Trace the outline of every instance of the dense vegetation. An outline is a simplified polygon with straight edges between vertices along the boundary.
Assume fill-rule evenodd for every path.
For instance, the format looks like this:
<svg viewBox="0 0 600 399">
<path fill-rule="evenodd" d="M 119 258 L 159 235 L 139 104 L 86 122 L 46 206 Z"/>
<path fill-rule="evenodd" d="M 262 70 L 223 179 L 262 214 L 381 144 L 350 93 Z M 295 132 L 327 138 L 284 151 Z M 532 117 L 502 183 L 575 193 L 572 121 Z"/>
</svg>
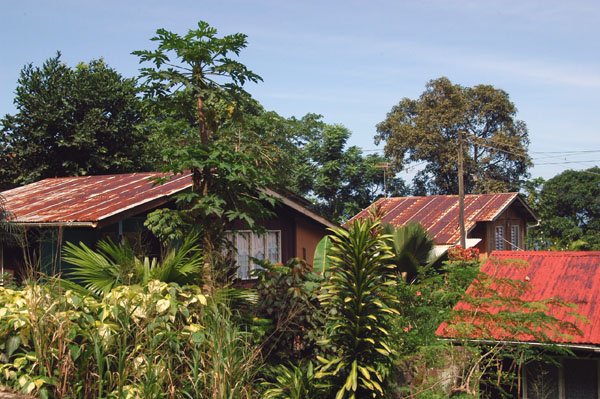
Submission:
<svg viewBox="0 0 600 399">
<path fill-rule="evenodd" d="M 315 208 L 336 221 L 344 220 L 385 192 L 404 194 L 410 192 L 400 179 L 388 178 L 384 188 L 382 163 L 387 159 L 346 146 L 350 133 L 344 126 L 325 124 L 317 114 L 288 119 L 262 108 L 246 91 L 244 84 L 261 79 L 235 59 L 246 46 L 245 34 L 220 36 L 203 21 L 185 35 L 158 29 L 155 49 L 134 52 L 146 66 L 142 70 L 143 83 L 123 78 L 100 60 L 70 68 L 53 57 L 40 68 L 24 67 L 17 91 L 18 114 L 2 118 L 2 185 L 24 184 L 44 177 L 157 169 L 176 173 L 192 170 L 193 190 L 178 197 L 178 209 L 161 209 L 149 215 L 145 225 L 164 244 L 162 259 L 149 258 L 124 244 L 101 241 L 96 248 L 69 245 L 62 256 L 76 266 L 66 280 L 41 275 L 33 268 L 21 287 L 0 287 L 0 384 L 48 398 L 327 398 L 476 397 L 490 380 L 494 390 L 510 392 L 522 364 L 542 357 L 544 353 L 506 344 L 491 345 L 471 343 L 473 317 L 504 329 L 523 328 L 543 342 L 563 323 L 546 314 L 544 304 L 522 304 L 542 310 L 531 314 L 518 307 L 503 318 L 485 310 L 497 302 L 519 304 L 515 297 L 528 287 L 509 281 L 515 299 L 490 290 L 480 299 L 464 293 L 471 281 L 489 289 L 491 277 L 479 274 L 477 254 L 456 249 L 448 262 L 431 258 L 432 241 L 420 226 L 381 226 L 376 213 L 344 230 L 332 231 L 314 268 L 297 259 L 286 265 L 263 264 L 253 289 L 234 288 L 232 275 L 235 266 L 224 252 L 226 223 L 241 219 L 249 228 L 260 231 L 260 220 L 268 216 L 274 201 L 262 189 L 286 187 L 315 200 Z M 467 89 L 440 78 L 430 83 L 420 100 L 403 100 L 378 127 L 378 140 L 386 140 L 386 155 L 399 167 L 412 160 L 429 162 L 412 187 L 418 192 L 453 192 L 455 176 L 453 145 L 458 128 L 470 132 L 466 166 L 480 179 L 466 182 L 472 190 L 518 189 L 529 163 L 525 125 L 514 119 L 516 110 L 505 92 L 486 85 Z M 593 214 L 550 201 L 566 182 L 549 180 L 540 193 L 539 212 L 565 208 L 564 219 L 577 218 L 576 226 L 590 243 L 597 233 Z M 446 320 L 460 344 L 439 340 L 434 331 Z M 425 132 L 428 146 L 400 147 Z M 471 304 L 471 311 L 458 313 L 452 309 L 459 299 Z M 433 154 L 430 147 L 443 142 L 449 146 L 442 154 Z M 502 148 L 518 148 L 517 158 L 503 153 Z M 499 173 L 498 165 L 510 169 L 510 174 Z M 544 335 L 530 327 L 544 325 Z M 497 367 L 507 361 L 510 372 Z"/>
<path fill-rule="evenodd" d="M 354 223 L 349 230 L 335 230 L 330 237 L 329 268 L 319 275 L 299 259 L 284 265 L 263 264 L 256 288 L 244 290 L 205 276 L 221 268 L 203 248 L 187 243 L 161 263 L 132 256 L 130 248 L 105 242 L 97 252 L 85 247 L 68 247 L 64 254 L 79 267 L 70 275 L 84 286 L 56 278 L 30 279 L 20 288 L 0 287 L 0 384 L 42 397 L 101 398 L 400 398 L 404 397 L 443 398 L 451 392 L 466 398 L 476 397 L 484 389 L 513 392 L 518 370 L 530 360 L 544 358 L 544 353 L 515 345 L 474 343 L 460 338 L 472 338 L 473 328 L 480 328 L 476 334 L 489 335 L 490 328 L 506 332 L 507 337 L 525 331 L 543 343 L 560 331 L 579 333 L 576 327 L 551 317 L 547 303 L 529 303 L 517 300 L 528 283 L 498 280 L 478 272 L 477 254 L 456 249 L 445 264 L 424 261 L 410 264 L 416 270 L 410 279 L 405 271 L 407 251 L 424 236 L 412 225 L 389 236 L 375 218 Z M 435 331 L 445 320 L 457 342 L 439 341 Z M 471 297 L 464 292 L 471 281 L 488 291 Z M 500 314 L 488 309 L 510 302 L 513 311 Z M 470 304 L 471 310 L 452 310 L 458 299 Z M 511 372 L 497 369 L 498 362 L 508 362 Z M 489 288 L 508 285 L 512 294 Z M 565 306 L 555 300 L 551 306 Z"/>
<path fill-rule="evenodd" d="M 580 171 L 568 170 L 546 181 L 542 179 L 537 179 L 527 185 L 528 202 L 541 219 L 540 226 L 531 231 L 531 244 L 537 249 L 564 250 L 600 250 L 600 168 L 596 167 Z"/>
<path fill-rule="evenodd" d="M 137 96 L 139 90 L 135 80 L 124 78 L 101 59 L 79 64 L 73 69 L 61 62 L 59 54 L 49 59 L 40 68 L 28 64 L 21 72 L 14 101 L 18 112 L 14 115 L 6 115 L 0 122 L 0 147 L 2 151 L 0 159 L 0 186 L 5 188 L 31 183 L 45 178 L 78 175 L 119 173 L 144 170 L 151 167 L 147 162 L 145 136 L 139 125 L 143 119 L 141 99 Z"/>
</svg>

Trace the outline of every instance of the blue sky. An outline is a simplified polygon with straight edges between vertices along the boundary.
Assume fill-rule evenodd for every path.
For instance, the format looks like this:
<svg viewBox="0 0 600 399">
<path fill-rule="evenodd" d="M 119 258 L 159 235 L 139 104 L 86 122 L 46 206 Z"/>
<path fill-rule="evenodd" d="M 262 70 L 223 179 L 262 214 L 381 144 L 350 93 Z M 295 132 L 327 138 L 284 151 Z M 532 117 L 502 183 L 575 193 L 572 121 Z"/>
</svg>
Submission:
<svg viewBox="0 0 600 399">
<path fill-rule="evenodd" d="M 530 151 L 536 165 L 531 171 L 532 176 L 548 178 L 567 169 L 583 169 L 600 164 L 600 13 L 600 1 L 515 1 L 511 0 L 451 1 L 424 0 L 420 1 L 326 1 L 226 0 L 216 1 L 12 0 L 0 0 L 0 115 L 16 112 L 12 102 L 19 72 L 26 63 L 40 64 L 60 49 L 63 61 L 70 65 L 103 57 L 107 63 L 125 76 L 135 76 L 139 67 L 137 57 L 130 55 L 133 50 L 154 48 L 149 39 L 158 27 L 184 33 L 203 19 L 218 29 L 220 34 L 247 33 L 249 45 L 239 59 L 263 78 L 265 82 L 246 87 L 265 107 L 285 116 L 301 116 L 309 112 L 321 113 L 327 122 L 343 124 L 353 132 L 351 143 L 369 151 L 377 149 L 373 142 L 376 124 L 384 119 L 391 107 L 404 97 L 415 98 L 421 94 L 427 81 L 444 75 L 461 85 L 490 84 L 507 91 L 519 110 L 518 118 L 527 122 L 531 142 Z"/>
</svg>

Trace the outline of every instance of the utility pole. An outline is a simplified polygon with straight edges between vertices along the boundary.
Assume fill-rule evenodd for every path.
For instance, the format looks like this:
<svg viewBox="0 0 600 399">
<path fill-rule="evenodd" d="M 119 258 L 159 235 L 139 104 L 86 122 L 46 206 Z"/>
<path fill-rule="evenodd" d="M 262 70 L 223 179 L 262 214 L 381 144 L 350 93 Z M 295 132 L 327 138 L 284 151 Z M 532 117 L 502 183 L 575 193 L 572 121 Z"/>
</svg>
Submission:
<svg viewBox="0 0 600 399">
<path fill-rule="evenodd" d="M 382 168 L 383 170 L 383 177 L 384 193 L 384 197 L 387 198 L 387 191 L 386 176 L 386 172 L 390 165 L 387 162 L 386 164 L 382 164 L 374 166 L 377 168 Z"/>
<path fill-rule="evenodd" d="M 459 129 L 458 136 L 458 164 L 458 182 L 459 196 L 458 194 L 459 202 L 459 216 L 460 238 L 460 244 L 464 250 L 466 247 L 465 219 L 464 214 L 464 181 L 463 177 L 464 173 L 463 166 L 463 131 Z"/>
</svg>

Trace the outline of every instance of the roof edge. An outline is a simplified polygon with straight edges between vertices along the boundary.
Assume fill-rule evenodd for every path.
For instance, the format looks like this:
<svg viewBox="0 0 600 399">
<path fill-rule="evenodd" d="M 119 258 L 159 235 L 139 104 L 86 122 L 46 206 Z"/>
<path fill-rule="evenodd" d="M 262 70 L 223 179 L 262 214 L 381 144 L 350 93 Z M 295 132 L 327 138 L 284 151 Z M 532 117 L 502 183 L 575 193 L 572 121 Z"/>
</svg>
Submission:
<svg viewBox="0 0 600 399">
<path fill-rule="evenodd" d="M 276 192 L 268 188 L 260 189 L 266 194 L 272 196 L 280 200 L 284 204 L 304 215 L 316 221 L 329 228 L 336 229 L 340 227 L 334 223 L 319 215 L 303 206 L 288 198 L 283 195 Z"/>
<path fill-rule="evenodd" d="M 540 221 L 539 218 L 531 208 L 525 201 L 518 192 L 514 192 L 514 197 L 500 209 L 491 219 L 491 221 L 496 221 L 499 216 L 509 207 L 516 201 L 518 200 L 520 203 L 530 215 L 535 223 Z"/>
<path fill-rule="evenodd" d="M 542 346 L 555 346 L 578 350 L 586 350 L 596 352 L 600 352 L 600 346 L 592 343 L 586 344 L 551 342 L 546 343 L 533 341 L 515 341 L 501 340 L 479 339 L 463 339 L 443 337 L 438 337 L 439 340 L 454 342 L 461 342 L 465 341 L 470 342 L 492 344 L 502 343 L 504 344 L 519 345 Z"/>
</svg>

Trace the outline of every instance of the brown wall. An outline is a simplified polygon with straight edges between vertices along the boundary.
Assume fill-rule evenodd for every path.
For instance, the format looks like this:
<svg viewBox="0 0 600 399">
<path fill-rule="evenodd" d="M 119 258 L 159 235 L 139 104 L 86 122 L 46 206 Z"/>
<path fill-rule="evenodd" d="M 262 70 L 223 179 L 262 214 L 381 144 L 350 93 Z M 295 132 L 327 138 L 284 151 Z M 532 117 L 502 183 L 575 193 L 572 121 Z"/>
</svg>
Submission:
<svg viewBox="0 0 600 399">
<path fill-rule="evenodd" d="M 511 250 L 511 232 L 510 230 L 512 225 L 519 225 L 519 240 L 518 247 L 522 249 L 526 249 L 525 246 L 526 222 L 513 208 L 509 208 L 499 216 L 499 217 L 496 221 L 487 223 L 487 235 L 486 252 L 488 256 L 495 248 L 495 228 L 498 226 L 503 226 L 504 230 L 504 250 Z"/>
<path fill-rule="evenodd" d="M 319 241 L 327 234 L 326 227 L 303 215 L 296 215 L 296 257 L 306 260 L 310 264 L 312 265 L 314 258 L 314 252 Z"/>
</svg>

